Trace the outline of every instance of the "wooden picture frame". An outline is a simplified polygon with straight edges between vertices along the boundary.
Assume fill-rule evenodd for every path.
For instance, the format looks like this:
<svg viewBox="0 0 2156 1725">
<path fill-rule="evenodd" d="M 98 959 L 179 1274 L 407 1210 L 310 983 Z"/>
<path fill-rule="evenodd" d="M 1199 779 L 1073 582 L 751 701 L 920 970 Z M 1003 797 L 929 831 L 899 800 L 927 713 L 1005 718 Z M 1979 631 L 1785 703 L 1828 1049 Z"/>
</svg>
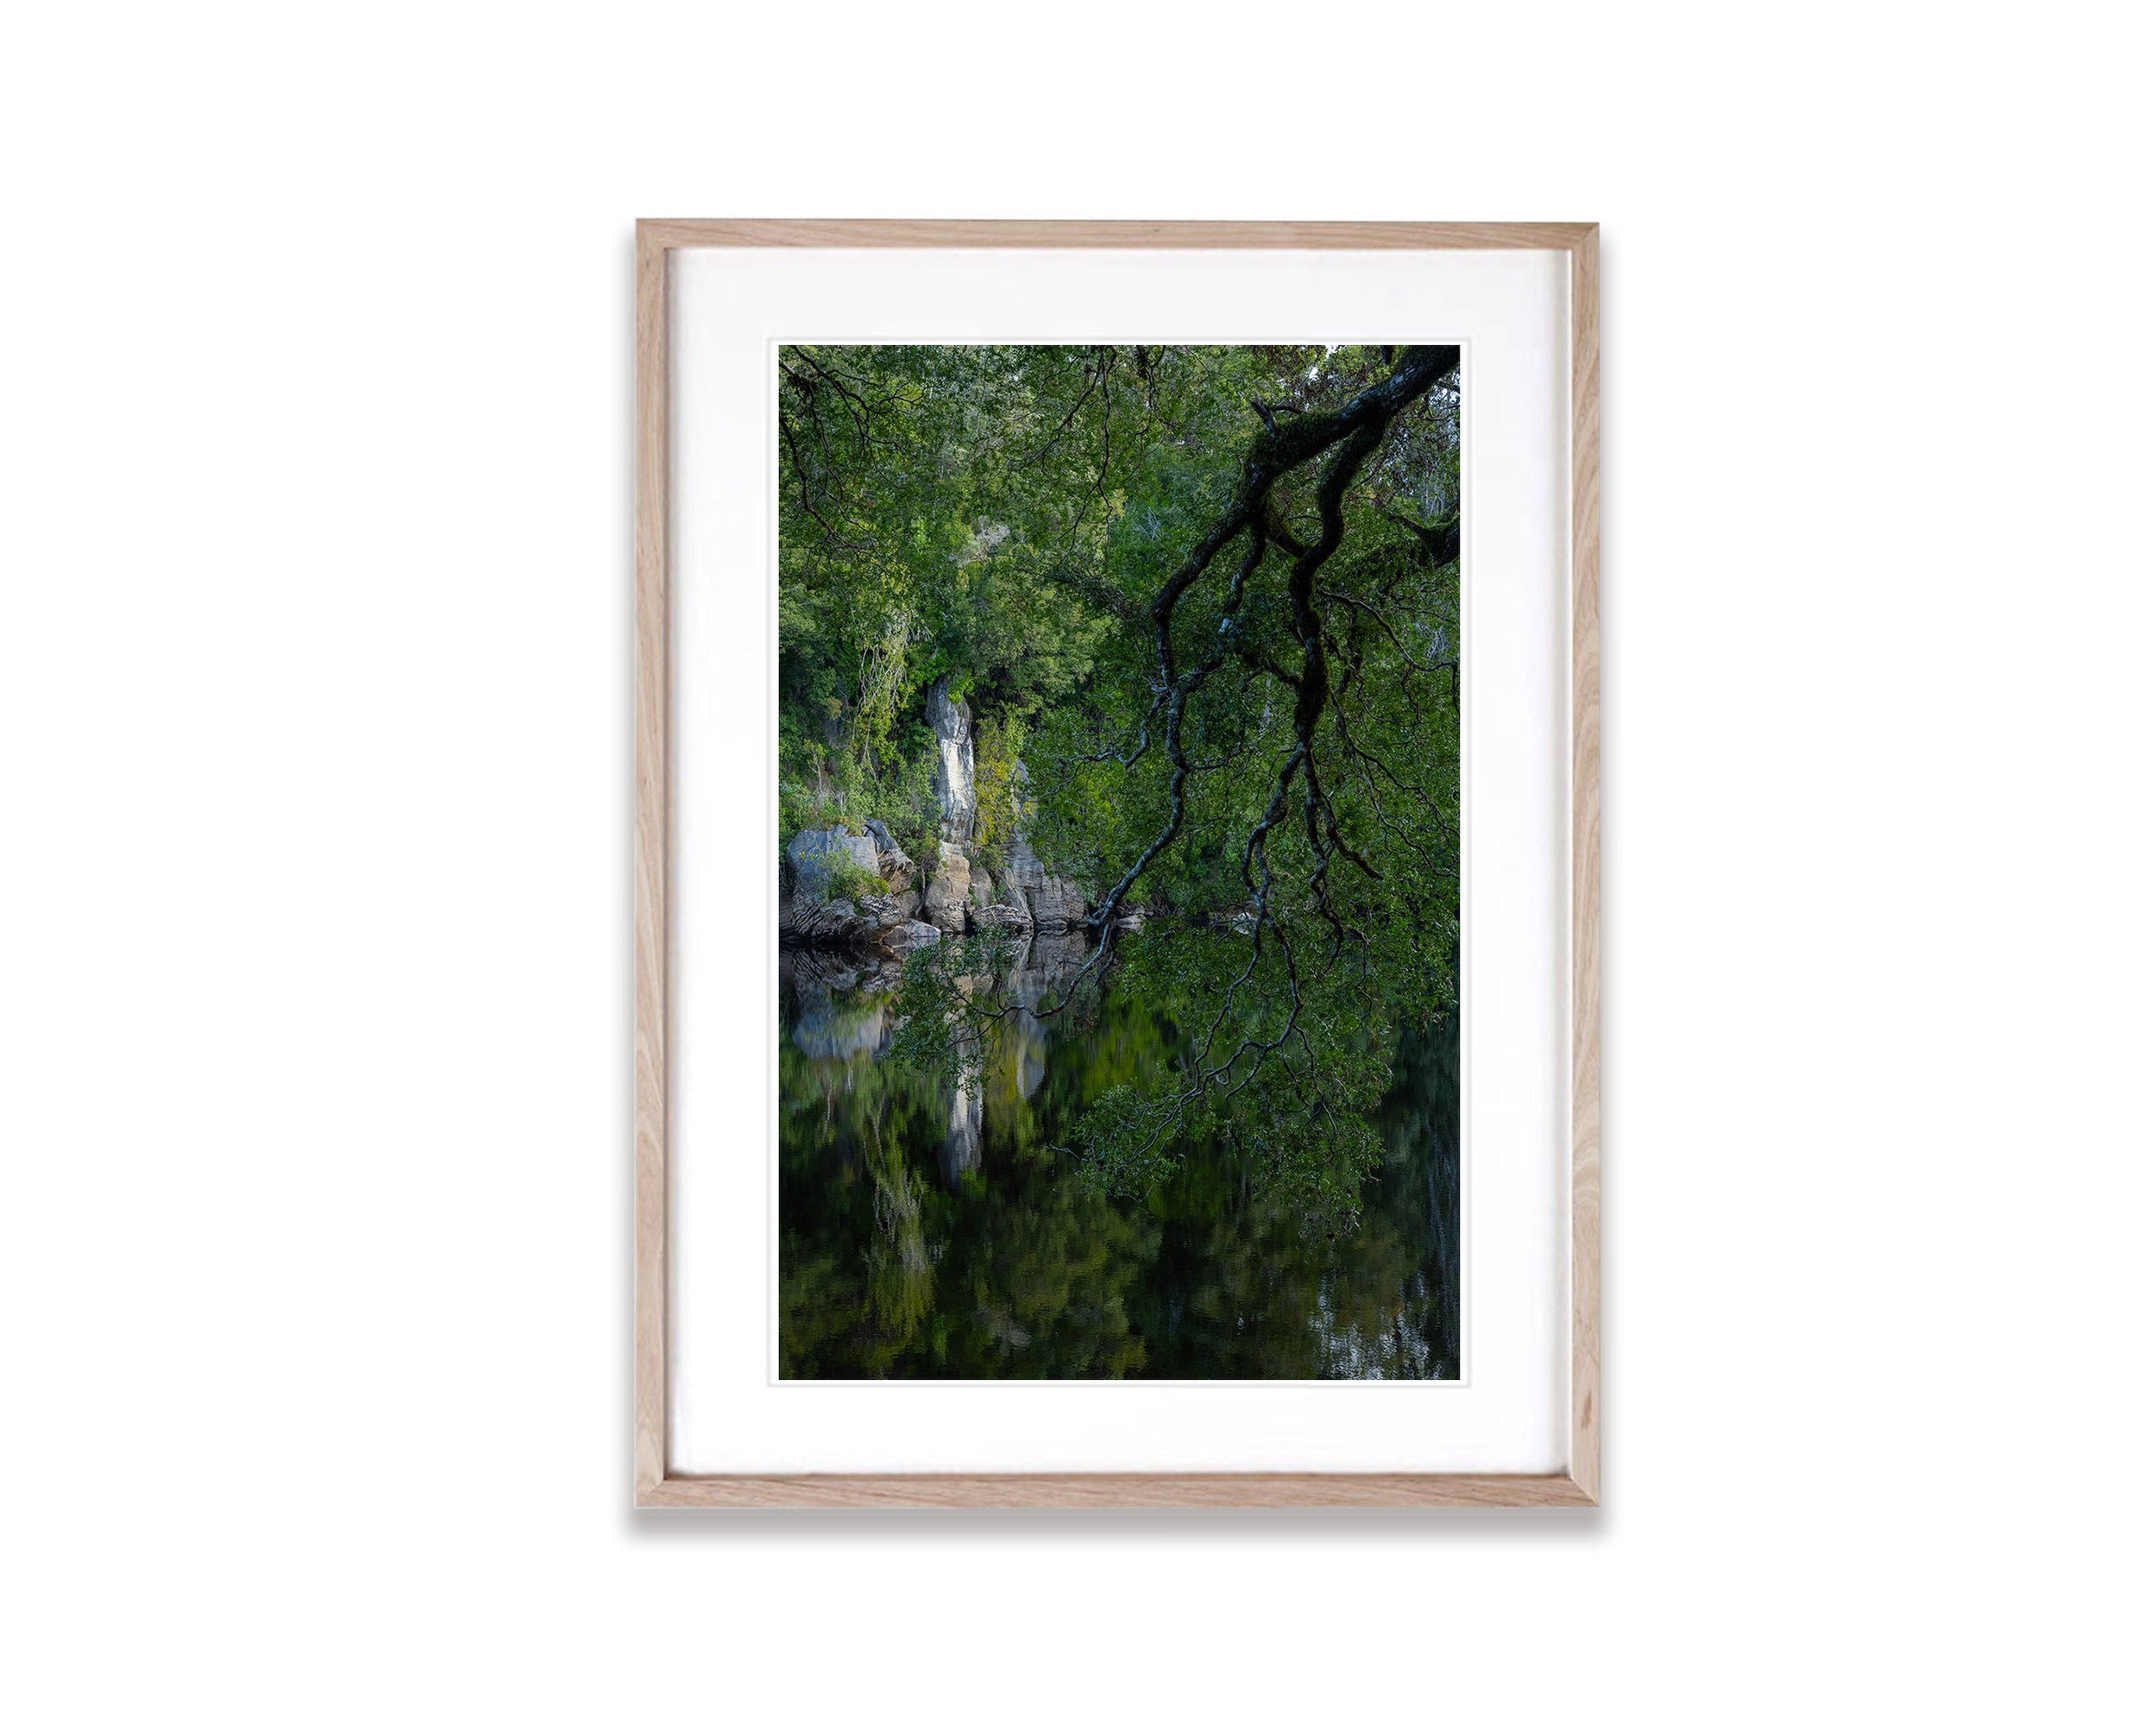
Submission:
<svg viewBox="0 0 2156 1725">
<path fill-rule="evenodd" d="M 1600 1492 L 1598 228 L 1594 223 L 1150 223 L 1147 222 L 642 220 L 637 226 L 637 500 L 635 570 L 635 1501 L 640 1506 L 1550 1506 L 1599 1502 Z M 1342 1473 L 953 1473 L 680 1476 L 668 1470 L 670 725 L 669 260 L 676 250 L 713 247 L 1544 249 L 1568 258 L 1570 296 L 1569 1419 L 1568 1455 L 1562 1470 L 1547 1474 Z"/>
</svg>

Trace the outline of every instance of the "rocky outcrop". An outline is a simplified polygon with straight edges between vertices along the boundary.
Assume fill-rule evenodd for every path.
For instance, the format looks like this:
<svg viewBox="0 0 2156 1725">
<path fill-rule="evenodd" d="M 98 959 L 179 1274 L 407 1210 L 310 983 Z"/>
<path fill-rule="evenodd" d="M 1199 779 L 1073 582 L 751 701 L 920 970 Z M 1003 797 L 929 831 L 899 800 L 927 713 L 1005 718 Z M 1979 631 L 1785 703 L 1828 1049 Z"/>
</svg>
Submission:
<svg viewBox="0 0 2156 1725">
<path fill-rule="evenodd" d="M 864 822 L 867 836 L 874 842 L 876 852 L 875 867 L 895 889 L 910 889 L 917 885 L 918 866 L 896 841 L 885 824 L 879 820 L 871 819 Z"/>
<path fill-rule="evenodd" d="M 909 891 L 900 894 L 865 895 L 857 899 L 833 897 L 820 903 L 805 900 L 799 895 L 780 901 L 780 932 L 782 940 L 810 946 L 887 946 L 897 931 L 914 923 L 921 895 Z"/>
<path fill-rule="evenodd" d="M 1023 836 L 1011 841 L 1007 857 L 994 866 L 966 840 L 977 822 L 971 715 L 965 702 L 950 697 L 946 679 L 939 679 L 927 693 L 927 715 L 940 747 L 936 785 L 945 834 L 927 869 L 907 854 L 883 821 L 867 820 L 862 836 L 836 828 L 801 831 L 786 847 L 795 889 L 781 907 L 781 939 L 795 945 L 871 947 L 891 954 L 928 943 L 923 927 L 938 937 L 999 930 L 1021 935 L 1057 933 L 1084 926 L 1088 909 L 1087 891 L 1075 881 L 1051 874 Z M 849 897 L 838 877 L 856 872 L 878 876 L 886 891 Z M 1128 907 L 1117 927 L 1136 928 L 1135 912 Z"/>
<path fill-rule="evenodd" d="M 1054 876 L 1047 876 L 1040 887 L 1028 893 L 1028 903 L 1035 929 L 1067 929 L 1083 926 L 1088 912 L 1085 894 L 1075 884 Z"/>
<path fill-rule="evenodd" d="M 869 834 L 855 836 L 839 828 L 802 830 L 787 846 L 795 890 L 779 903 L 779 931 L 782 945 L 827 948 L 867 948 L 886 954 L 900 954 L 941 938 L 940 930 L 920 921 L 923 896 L 914 885 L 918 868 L 879 822 L 871 822 Z M 886 891 L 847 895 L 839 879 L 841 862 L 882 882 Z"/>
<path fill-rule="evenodd" d="M 975 759 L 971 712 L 965 701 L 951 697 L 947 677 L 939 677 L 927 693 L 925 717 L 936 740 L 938 753 L 933 789 L 941 811 L 943 837 L 962 844 L 972 837 L 976 825 Z"/>
<path fill-rule="evenodd" d="M 794 872 L 795 901 L 819 905 L 833 896 L 833 866 L 841 859 L 866 872 L 879 873 L 877 842 L 871 837 L 852 835 L 836 827 L 824 829 L 803 829 L 789 843 L 786 853 Z"/>
<path fill-rule="evenodd" d="M 992 902 L 984 905 L 970 906 L 967 913 L 970 930 L 977 934 L 1002 930 L 1021 935 L 1029 932 L 1032 926 L 1028 913 L 1022 908 L 999 902 Z"/>
<path fill-rule="evenodd" d="M 1049 873 L 1023 837 L 1013 840 L 1006 877 L 1016 891 L 1035 930 L 1051 932 L 1078 927 L 1085 921 L 1087 903 L 1084 890 L 1075 883 Z"/>
<path fill-rule="evenodd" d="M 966 907 L 967 927 L 974 934 L 998 930 L 1022 933 L 1031 930 L 1031 917 L 1021 897 L 998 884 L 987 864 L 976 862 L 971 868 L 971 884 Z"/>
<path fill-rule="evenodd" d="M 923 918 L 946 934 L 962 934 L 966 925 L 966 908 L 972 891 L 972 866 L 961 847 L 947 842 L 940 845 L 937 864 L 922 897 Z"/>
</svg>

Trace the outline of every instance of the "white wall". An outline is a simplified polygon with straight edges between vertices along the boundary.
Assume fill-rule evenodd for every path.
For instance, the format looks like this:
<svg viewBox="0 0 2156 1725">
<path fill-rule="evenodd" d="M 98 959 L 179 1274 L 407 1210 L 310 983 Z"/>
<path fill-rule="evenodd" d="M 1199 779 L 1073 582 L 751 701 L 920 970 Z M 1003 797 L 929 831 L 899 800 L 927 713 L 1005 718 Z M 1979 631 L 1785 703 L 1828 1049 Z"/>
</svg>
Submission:
<svg viewBox="0 0 2156 1725">
<path fill-rule="evenodd" d="M 2147 1686 L 2126 1638 L 2146 1634 L 2149 992 L 2150 275 L 2143 60 L 2077 4 L 1996 18 L 1972 9 L 1234 8 L 1200 16 L 1157 4 L 1040 9 L 652 7 L 44 7 L 11 19 L 0 104 L 8 190 L 0 289 L 0 1306 L 7 1412 L 0 1420 L 1 1709 L 16 1718 L 1325 1717 L 1537 1718 L 1618 1701 L 1648 1718 L 2108 1716 Z M 628 611 L 631 218 L 640 213 L 1593 217 L 1605 223 L 1608 1058 L 1607 1508 L 1579 1515 L 697 1519 L 627 1509 Z"/>
</svg>

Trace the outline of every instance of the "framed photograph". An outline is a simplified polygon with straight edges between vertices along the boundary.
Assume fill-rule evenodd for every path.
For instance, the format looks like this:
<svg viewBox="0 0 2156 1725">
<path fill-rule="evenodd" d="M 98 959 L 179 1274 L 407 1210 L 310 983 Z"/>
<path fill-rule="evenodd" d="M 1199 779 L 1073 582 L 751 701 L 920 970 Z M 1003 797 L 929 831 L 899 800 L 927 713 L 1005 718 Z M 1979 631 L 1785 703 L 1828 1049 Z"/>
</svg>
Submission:
<svg viewBox="0 0 2156 1725">
<path fill-rule="evenodd" d="M 1579 1505 L 1599 1502 L 1597 230 L 1592 225 L 654 221 L 638 227 L 636 1499 L 640 1505 Z"/>
</svg>

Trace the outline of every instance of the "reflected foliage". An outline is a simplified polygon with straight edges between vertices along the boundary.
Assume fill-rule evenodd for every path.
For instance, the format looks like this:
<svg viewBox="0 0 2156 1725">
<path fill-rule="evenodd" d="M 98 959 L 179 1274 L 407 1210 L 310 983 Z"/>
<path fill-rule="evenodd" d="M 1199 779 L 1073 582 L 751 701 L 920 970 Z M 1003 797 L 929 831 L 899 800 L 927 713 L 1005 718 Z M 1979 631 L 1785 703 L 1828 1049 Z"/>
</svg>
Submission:
<svg viewBox="0 0 2156 1725">
<path fill-rule="evenodd" d="M 1172 1171 L 1142 1193 L 1121 1193 L 1093 1176 L 1065 1143 L 1072 1125 L 1110 1095 L 1172 1067 L 1188 1039 L 1172 1015 L 1124 997 L 1110 984 L 1084 1007 L 1043 1021 L 1022 1010 L 993 1026 L 972 1083 L 960 1086 L 887 1058 L 894 1011 L 890 993 L 787 990 L 782 1013 L 781 1344 L 787 1377 L 1456 1377 L 1459 1370 L 1457 1023 L 1442 1017 L 1386 1050 L 1394 1078 L 1368 1124 L 1380 1149 L 1361 1184 L 1354 1224 L 1325 1227 L 1260 1170 L 1261 1149 L 1222 1136 L 1179 1148 Z M 1028 992 L 1023 972 L 1005 991 Z"/>
</svg>

